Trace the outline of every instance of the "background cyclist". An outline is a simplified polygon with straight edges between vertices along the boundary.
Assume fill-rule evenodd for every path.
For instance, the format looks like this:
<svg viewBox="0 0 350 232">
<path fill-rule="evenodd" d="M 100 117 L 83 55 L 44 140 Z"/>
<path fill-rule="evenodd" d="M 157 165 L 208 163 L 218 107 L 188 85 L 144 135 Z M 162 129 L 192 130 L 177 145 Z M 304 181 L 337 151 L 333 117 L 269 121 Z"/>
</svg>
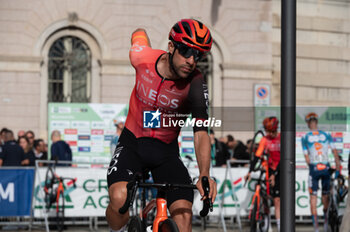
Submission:
<svg viewBox="0 0 350 232">
<path fill-rule="evenodd" d="M 270 193 L 274 200 L 275 213 L 276 223 L 279 232 L 280 230 L 280 177 L 279 173 L 280 159 L 280 133 L 277 132 L 279 122 L 276 117 L 269 117 L 264 119 L 263 124 L 266 134 L 261 140 L 253 161 L 251 164 L 250 169 L 248 173 L 244 179 L 250 179 L 250 174 L 254 168 L 260 157 L 265 153 L 269 154 L 268 162 L 269 170 L 269 176 L 270 174 L 269 180 L 272 187 Z"/>
<path fill-rule="evenodd" d="M 208 119 L 207 109 L 208 105 L 208 91 L 202 75 L 196 68 L 197 62 L 211 49 L 212 41 L 210 32 L 206 26 L 200 22 L 192 19 L 183 19 L 174 25 L 169 34 L 168 52 L 151 48 L 150 41 L 145 29 L 138 29 L 132 34 L 130 54 L 130 61 L 136 71 L 136 82 L 130 98 L 129 110 L 124 129 L 120 137 L 107 173 L 110 201 L 106 211 L 106 218 L 112 231 L 122 231 L 129 218 L 128 214 L 121 215 L 118 211 L 125 201 L 126 197 L 126 184 L 132 177 L 134 173 L 150 169 L 155 182 L 191 184 L 191 179 L 187 170 L 179 157 L 178 136 L 181 128 L 179 126 L 154 128 L 143 128 L 144 112 L 153 113 L 152 121 L 159 118 L 161 113 L 169 113 L 170 120 L 184 119 L 179 114 L 186 114 L 191 113 L 193 118 L 200 121 Z M 193 190 L 180 189 L 169 192 L 167 197 L 169 212 L 182 232 L 191 231 Z M 210 160 L 210 141 L 207 127 L 194 127 L 194 143 L 200 176 L 209 176 Z M 209 177 L 210 191 L 209 195 L 214 202 L 216 194 L 216 183 Z M 197 181 L 197 186 L 202 197 L 204 193 L 201 185 L 201 181 Z"/>
<path fill-rule="evenodd" d="M 340 232 L 345 232 L 350 231 L 350 199 L 349 195 L 348 195 L 346 203 L 346 209 L 343 215 L 343 216 L 340 228 Z M 350 155 L 349 153 L 348 160 L 348 185 L 350 188 L 350 178 L 349 180 L 350 174 Z"/>
<path fill-rule="evenodd" d="M 317 195 L 319 180 L 322 180 L 322 198 L 324 217 L 325 222 L 324 225 L 324 230 L 327 231 L 328 227 L 327 208 L 328 210 L 329 200 L 328 196 L 330 189 L 330 183 L 331 177 L 329 172 L 330 166 L 328 155 L 328 149 L 331 148 L 334 156 L 336 165 L 336 169 L 335 178 L 337 178 L 339 174 L 340 166 L 340 160 L 332 138 L 330 134 L 320 130 L 319 131 L 317 126 L 318 122 L 318 115 L 312 112 L 306 115 L 305 120 L 310 130 L 302 139 L 302 146 L 306 162 L 309 167 L 309 178 L 310 206 L 314 230 L 318 232 L 318 222 L 316 205 L 317 203 Z"/>
</svg>

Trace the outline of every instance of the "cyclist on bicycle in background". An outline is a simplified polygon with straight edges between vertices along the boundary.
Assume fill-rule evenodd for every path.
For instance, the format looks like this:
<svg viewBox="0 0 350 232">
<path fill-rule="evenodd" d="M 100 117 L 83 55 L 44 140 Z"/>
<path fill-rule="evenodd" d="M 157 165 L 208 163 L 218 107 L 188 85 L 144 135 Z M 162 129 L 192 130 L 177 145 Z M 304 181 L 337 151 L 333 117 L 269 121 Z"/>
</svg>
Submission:
<svg viewBox="0 0 350 232">
<path fill-rule="evenodd" d="M 349 193 L 347 199 L 346 204 L 346 208 L 342 218 L 342 220 L 340 228 L 340 232 L 345 232 L 350 231 L 350 200 Z M 350 178 L 349 180 L 350 174 L 350 155 L 349 153 L 348 160 L 348 185 L 350 188 Z"/>
<path fill-rule="evenodd" d="M 253 161 L 250 166 L 250 170 L 244 179 L 250 179 L 250 174 L 254 168 L 260 157 L 265 153 L 269 154 L 268 158 L 269 174 L 270 175 L 269 180 L 272 187 L 271 190 L 271 196 L 273 197 L 275 210 L 275 215 L 278 231 L 280 231 L 280 177 L 279 173 L 280 159 L 280 133 L 277 132 L 279 122 L 276 117 L 269 117 L 264 119 L 263 124 L 266 134 L 260 141 L 259 146 L 257 150 Z"/>
<path fill-rule="evenodd" d="M 181 160 L 179 155 L 178 136 L 181 128 L 178 124 L 167 127 L 160 125 L 160 113 L 168 113 L 169 120 L 187 119 L 181 115 L 191 113 L 194 120 L 199 121 L 208 120 L 208 91 L 202 75 L 196 67 L 199 60 L 211 50 L 212 40 L 210 32 L 206 26 L 197 20 L 189 19 L 183 19 L 175 24 L 169 33 L 168 52 L 162 50 L 152 49 L 147 33 L 144 29 L 138 29 L 133 32 L 131 40 L 130 61 L 136 71 L 136 82 L 130 98 L 128 115 L 124 129 L 120 137 L 109 167 L 107 175 L 110 202 L 106 210 L 106 218 L 112 231 L 122 231 L 127 222 L 129 217 L 128 213 L 123 215 L 119 214 L 118 210 L 124 204 L 126 197 L 126 184 L 136 172 L 142 172 L 146 169 L 151 171 L 154 181 L 158 183 L 165 182 L 169 183 L 188 184 L 192 182 L 188 172 Z M 193 190 L 180 189 L 169 192 L 167 196 L 169 211 L 179 228 L 183 232 L 191 231 Z M 196 123 L 194 129 L 194 142 L 200 177 L 209 176 L 210 160 L 210 141 L 207 128 Z M 210 190 L 209 197 L 214 201 L 216 194 L 216 183 L 209 177 Z M 196 185 L 203 197 L 204 191 L 199 180 Z M 152 117 L 147 118 L 149 124 L 145 123 L 144 115 L 152 113 Z M 156 125 L 158 128 L 147 128 L 150 126 Z"/>
<path fill-rule="evenodd" d="M 331 148 L 334 156 L 336 165 L 336 169 L 335 178 L 339 177 L 340 171 L 340 160 L 331 135 L 322 131 L 317 129 L 318 119 L 318 115 L 312 112 L 306 115 L 305 120 L 310 130 L 307 134 L 303 136 L 302 141 L 302 146 L 306 162 L 309 167 L 309 178 L 310 206 L 314 228 L 315 231 L 318 232 L 318 222 L 316 205 L 317 203 L 317 195 L 319 180 L 322 179 L 322 198 L 324 217 L 324 228 L 326 232 L 328 229 L 328 225 L 327 212 L 329 201 L 328 195 L 330 190 L 330 181 L 331 177 L 329 172 L 330 166 L 328 155 L 328 149 Z"/>
</svg>

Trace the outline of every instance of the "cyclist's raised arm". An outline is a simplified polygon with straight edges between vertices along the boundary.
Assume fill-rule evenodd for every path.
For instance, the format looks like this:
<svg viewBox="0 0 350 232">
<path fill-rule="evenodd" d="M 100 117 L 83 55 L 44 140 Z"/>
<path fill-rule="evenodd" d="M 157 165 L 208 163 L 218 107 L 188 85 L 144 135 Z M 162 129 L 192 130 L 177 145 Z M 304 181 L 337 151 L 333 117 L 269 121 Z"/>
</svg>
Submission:
<svg viewBox="0 0 350 232">
<path fill-rule="evenodd" d="M 253 171 L 255 167 L 256 164 L 264 152 L 265 150 L 267 140 L 264 136 L 259 143 L 259 145 L 254 157 L 251 163 L 250 162 L 250 166 L 249 173 Z"/>
<path fill-rule="evenodd" d="M 139 28 L 132 33 L 131 40 L 131 45 L 146 46 L 151 47 L 150 39 L 149 38 L 145 29 Z"/>
<path fill-rule="evenodd" d="M 152 53 L 150 52 L 151 48 L 151 46 L 149 38 L 145 30 L 143 29 L 137 29 L 132 33 L 131 40 L 131 47 L 129 53 L 129 58 L 131 63 L 133 67 L 137 69 L 138 65 L 143 64 L 141 63 L 149 62 L 149 57 L 150 57 Z"/>
<path fill-rule="evenodd" d="M 213 203 L 214 202 L 217 192 L 216 185 L 215 181 L 211 179 L 209 175 L 210 163 L 210 157 L 211 159 L 210 152 L 210 139 L 208 134 L 207 131 L 201 130 L 194 132 L 194 144 L 196 156 L 200 174 L 200 177 L 196 185 L 202 197 L 204 193 L 201 182 L 201 177 L 206 176 L 209 178 L 209 183 L 210 187 L 209 198 L 211 198 Z"/>
</svg>

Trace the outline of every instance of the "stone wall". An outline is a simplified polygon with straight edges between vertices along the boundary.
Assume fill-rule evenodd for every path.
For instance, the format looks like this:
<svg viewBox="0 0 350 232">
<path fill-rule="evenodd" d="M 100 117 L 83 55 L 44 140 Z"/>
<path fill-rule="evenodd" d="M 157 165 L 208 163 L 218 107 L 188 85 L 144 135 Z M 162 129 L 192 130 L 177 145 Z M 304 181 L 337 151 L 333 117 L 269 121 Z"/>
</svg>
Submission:
<svg viewBox="0 0 350 232">
<path fill-rule="evenodd" d="M 142 27 L 147 30 L 153 47 L 166 50 L 167 46 L 169 29 L 178 19 L 192 17 L 202 20 L 211 30 L 214 38 L 213 55 L 213 75 L 211 81 L 213 99 L 212 105 L 218 107 L 253 106 L 254 84 L 265 83 L 272 85 L 271 104 L 279 105 L 280 91 L 280 1 L 274 0 L 155 0 L 89 0 L 85 1 L 75 0 L 5 0 L 0 2 L 0 127 L 6 126 L 16 131 L 22 129 L 32 129 L 41 137 L 47 138 L 47 56 L 50 45 L 61 36 L 74 35 L 86 42 L 92 53 L 92 102 L 111 103 L 127 103 L 134 83 L 134 71 L 128 60 L 128 51 L 130 44 L 130 35 L 137 28 Z M 349 38 L 350 25 L 349 20 L 350 7 L 348 1 L 314 0 L 299 0 L 298 5 L 297 104 L 302 105 L 350 105 L 349 61 L 350 57 Z M 251 136 L 251 132 L 244 133 L 232 131 L 245 139 Z"/>
</svg>

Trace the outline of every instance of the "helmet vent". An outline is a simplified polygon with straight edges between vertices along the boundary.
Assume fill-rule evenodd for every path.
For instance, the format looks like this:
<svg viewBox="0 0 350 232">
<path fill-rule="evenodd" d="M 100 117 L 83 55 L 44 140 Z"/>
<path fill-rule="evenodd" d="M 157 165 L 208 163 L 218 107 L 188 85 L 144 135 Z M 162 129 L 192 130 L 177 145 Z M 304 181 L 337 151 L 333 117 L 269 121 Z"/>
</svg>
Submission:
<svg viewBox="0 0 350 232">
<path fill-rule="evenodd" d="M 184 39 L 183 37 L 183 40 L 191 44 L 193 44 L 193 42 L 189 39 L 185 37 Z"/>
<path fill-rule="evenodd" d="M 212 42 L 212 38 L 210 34 L 209 35 L 209 36 L 206 42 L 206 44 L 210 44 Z"/>
<path fill-rule="evenodd" d="M 203 29 L 203 24 L 199 21 L 195 20 L 198 22 L 200 29 Z"/>
<path fill-rule="evenodd" d="M 200 43 L 202 44 L 204 42 L 204 38 L 203 38 L 199 36 L 198 35 L 196 31 L 196 40 Z M 205 36 L 204 35 L 204 37 L 205 37 Z"/>
<path fill-rule="evenodd" d="M 193 37 L 190 26 L 187 22 L 182 22 L 182 26 L 184 27 L 185 31 L 188 35 L 189 36 L 192 38 Z"/>
<path fill-rule="evenodd" d="M 178 24 L 176 24 L 175 26 L 174 24 L 173 30 L 177 33 L 181 33 L 181 30 Z"/>
</svg>

